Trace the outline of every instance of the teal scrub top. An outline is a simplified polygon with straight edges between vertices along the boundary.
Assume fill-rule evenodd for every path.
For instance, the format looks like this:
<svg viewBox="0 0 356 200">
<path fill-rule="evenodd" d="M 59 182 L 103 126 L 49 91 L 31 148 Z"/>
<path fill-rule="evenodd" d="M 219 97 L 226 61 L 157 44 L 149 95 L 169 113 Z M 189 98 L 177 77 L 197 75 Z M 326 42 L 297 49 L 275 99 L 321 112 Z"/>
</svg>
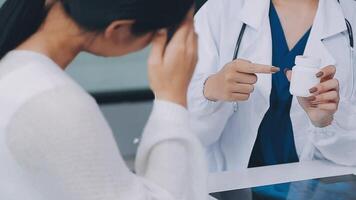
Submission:
<svg viewBox="0 0 356 200">
<path fill-rule="evenodd" d="M 290 116 L 290 110 L 293 96 L 290 94 L 289 90 L 290 84 L 284 73 L 286 68 L 291 69 L 295 64 L 295 57 L 303 54 L 310 34 L 310 28 L 295 46 L 290 50 L 277 12 L 272 3 L 271 3 L 269 15 L 272 37 L 272 65 L 281 68 L 280 72 L 276 73 L 272 75 L 272 87 L 270 97 L 270 106 L 263 119 L 259 127 L 257 139 L 256 141 L 250 158 L 249 167 L 255 167 L 279 164 L 295 162 L 299 161 L 295 146 L 293 132 L 292 124 Z"/>
</svg>

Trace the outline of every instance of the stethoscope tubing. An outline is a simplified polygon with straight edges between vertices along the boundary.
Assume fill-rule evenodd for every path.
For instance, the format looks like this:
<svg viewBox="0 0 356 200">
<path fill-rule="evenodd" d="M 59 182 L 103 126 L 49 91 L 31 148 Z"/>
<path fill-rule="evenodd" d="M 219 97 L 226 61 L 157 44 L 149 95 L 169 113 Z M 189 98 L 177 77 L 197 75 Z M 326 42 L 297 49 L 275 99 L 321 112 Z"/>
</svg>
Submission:
<svg viewBox="0 0 356 200">
<path fill-rule="evenodd" d="M 244 34 L 245 34 L 246 26 L 247 26 L 244 22 L 243 24 L 239 34 L 238 39 L 236 43 L 233 58 L 233 60 L 235 60 L 237 59 L 240 48 Z M 354 49 L 354 44 L 353 29 L 350 22 L 346 19 L 345 20 L 347 29 L 349 40 L 349 46 L 353 51 Z"/>
</svg>

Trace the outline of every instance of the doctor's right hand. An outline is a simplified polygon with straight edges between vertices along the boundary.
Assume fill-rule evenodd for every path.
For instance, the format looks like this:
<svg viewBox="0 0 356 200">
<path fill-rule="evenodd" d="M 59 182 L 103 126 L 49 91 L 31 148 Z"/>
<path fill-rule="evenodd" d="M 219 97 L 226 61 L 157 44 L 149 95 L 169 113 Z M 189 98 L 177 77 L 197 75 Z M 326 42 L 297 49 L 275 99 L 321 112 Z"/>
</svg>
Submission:
<svg viewBox="0 0 356 200">
<path fill-rule="evenodd" d="M 254 90 L 254 85 L 257 81 L 257 73 L 272 74 L 278 72 L 280 69 L 276 67 L 266 65 L 258 64 L 251 63 L 250 61 L 239 59 L 237 59 L 225 65 L 222 70 L 215 74 L 209 77 L 205 83 L 204 90 L 204 95 L 208 100 L 215 101 L 245 101 L 249 99 L 250 95 Z"/>
</svg>

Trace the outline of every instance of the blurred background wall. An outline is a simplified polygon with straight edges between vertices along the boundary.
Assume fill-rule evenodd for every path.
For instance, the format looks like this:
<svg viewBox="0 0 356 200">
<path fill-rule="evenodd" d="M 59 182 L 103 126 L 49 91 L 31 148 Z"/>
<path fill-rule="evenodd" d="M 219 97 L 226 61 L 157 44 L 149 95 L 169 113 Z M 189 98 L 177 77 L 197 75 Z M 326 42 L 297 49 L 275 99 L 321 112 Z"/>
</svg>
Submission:
<svg viewBox="0 0 356 200">
<path fill-rule="evenodd" d="M 152 100 L 153 96 L 148 87 L 148 83 L 146 73 L 146 60 L 149 52 L 148 48 L 139 52 L 119 58 L 102 58 L 83 53 L 68 67 L 67 72 L 71 76 L 81 85 L 96 98 L 105 116 L 113 130 L 114 135 L 121 151 L 126 160 L 132 161 L 136 153 L 137 145 L 133 143 L 134 139 L 140 137 L 146 121 L 150 113 L 152 105 Z M 204 0 L 197 0 L 197 9 L 206 1 Z M 0 5 L 4 4 L 5 0 L 0 0 Z"/>
</svg>

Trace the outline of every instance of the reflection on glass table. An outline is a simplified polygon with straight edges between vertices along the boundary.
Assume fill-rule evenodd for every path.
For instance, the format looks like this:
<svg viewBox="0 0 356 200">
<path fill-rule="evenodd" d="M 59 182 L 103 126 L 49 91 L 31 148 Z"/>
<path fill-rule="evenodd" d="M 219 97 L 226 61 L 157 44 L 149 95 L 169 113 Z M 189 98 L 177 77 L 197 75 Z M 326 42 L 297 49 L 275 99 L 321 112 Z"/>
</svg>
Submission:
<svg viewBox="0 0 356 200">
<path fill-rule="evenodd" d="M 212 194 L 220 200 L 305 200 L 356 200 L 356 175 L 345 175 L 343 176 L 337 176 L 310 180 L 279 184 L 257 187 L 254 188 L 242 189 L 215 194 Z"/>
</svg>

